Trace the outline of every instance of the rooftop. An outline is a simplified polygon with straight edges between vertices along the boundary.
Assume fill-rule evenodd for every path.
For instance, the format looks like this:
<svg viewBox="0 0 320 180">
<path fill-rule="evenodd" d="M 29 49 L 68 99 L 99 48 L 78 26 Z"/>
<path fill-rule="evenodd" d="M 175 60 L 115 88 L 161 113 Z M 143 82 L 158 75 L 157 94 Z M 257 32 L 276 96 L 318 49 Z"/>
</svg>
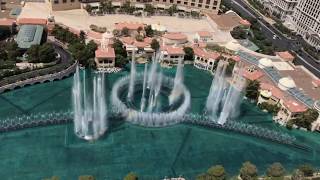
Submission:
<svg viewBox="0 0 320 180">
<path fill-rule="evenodd" d="M 256 80 L 262 77 L 263 75 L 264 77 L 264 73 L 259 70 L 254 70 L 252 71 L 247 68 L 244 69 L 246 69 L 243 73 L 243 77 L 246 77 L 244 78 L 254 81 L 252 80 Z"/>
<path fill-rule="evenodd" d="M 178 32 L 174 32 L 174 34 L 172 31 L 171 33 L 167 33 L 163 35 L 163 37 L 168 39 L 175 40 L 186 40 L 187 38 L 187 36 L 183 34 Z"/>
<path fill-rule="evenodd" d="M 196 33 L 201 37 L 210 37 L 213 35 L 208 31 L 200 31 Z"/>
<path fill-rule="evenodd" d="M 40 45 L 44 28 L 44 27 L 40 25 L 22 25 L 18 33 L 16 40 L 17 43 L 19 48 L 26 49 L 30 47 L 32 45 Z"/>
<path fill-rule="evenodd" d="M 103 48 L 98 48 L 95 52 L 95 57 L 98 58 L 115 58 L 115 52 L 113 48 L 107 48 L 101 49 Z"/>
<path fill-rule="evenodd" d="M 183 55 L 185 54 L 183 48 L 179 47 L 166 46 L 162 46 L 161 49 L 162 51 L 166 51 L 169 55 Z"/>
<path fill-rule="evenodd" d="M 277 55 L 282 59 L 285 61 L 293 61 L 295 57 L 290 53 L 287 51 L 283 51 L 285 52 L 276 52 L 276 56 Z"/>
<path fill-rule="evenodd" d="M 0 26 L 12 26 L 13 24 L 14 22 L 15 24 L 15 20 L 14 19 L 2 18 L 0 20 Z"/>
<path fill-rule="evenodd" d="M 231 29 L 239 25 L 242 18 L 234 12 L 233 11 L 229 11 L 224 14 L 219 15 L 209 14 L 209 17 L 213 20 L 214 20 L 216 24 L 217 24 L 219 29 Z"/>
<path fill-rule="evenodd" d="M 283 99 L 284 98 L 284 94 L 280 89 L 273 85 L 269 83 L 260 83 L 260 89 L 265 90 L 267 90 L 271 92 L 273 94 L 271 95 L 279 99 Z"/>
<path fill-rule="evenodd" d="M 17 20 L 17 24 L 20 25 L 45 25 L 47 24 L 47 20 L 46 19 L 38 18 L 20 18 Z"/>
<path fill-rule="evenodd" d="M 307 109 L 307 107 L 301 104 L 296 101 L 292 100 L 287 100 L 289 101 L 284 101 L 285 108 L 286 106 L 290 112 L 295 113 L 305 112 Z"/>
<path fill-rule="evenodd" d="M 137 30 L 139 27 L 144 28 L 144 24 L 140 23 L 126 22 L 122 22 L 120 23 L 116 23 L 115 25 L 115 29 L 120 30 L 122 30 L 124 28 L 128 28 L 130 30 Z"/>
<path fill-rule="evenodd" d="M 194 54 L 200 57 L 209 59 L 209 58 L 213 59 L 217 59 L 220 55 L 219 53 L 214 52 L 206 51 L 200 48 L 196 47 L 194 47 L 193 50 L 194 50 Z"/>
</svg>

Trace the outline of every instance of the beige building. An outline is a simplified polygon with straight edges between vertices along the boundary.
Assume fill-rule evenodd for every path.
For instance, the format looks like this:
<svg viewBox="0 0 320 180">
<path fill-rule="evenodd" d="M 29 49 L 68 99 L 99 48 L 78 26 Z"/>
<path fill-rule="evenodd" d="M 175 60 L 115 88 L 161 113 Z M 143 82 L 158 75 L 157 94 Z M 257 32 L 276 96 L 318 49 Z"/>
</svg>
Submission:
<svg viewBox="0 0 320 180">
<path fill-rule="evenodd" d="M 46 1 L 49 5 L 50 9 L 53 11 L 59 11 L 75 9 L 80 9 L 81 7 L 81 0 L 46 0 Z"/>
<path fill-rule="evenodd" d="M 129 0 L 136 8 L 140 9 L 144 9 L 144 4 L 149 3 L 149 4 L 153 4 L 156 8 L 161 9 L 167 9 L 174 4 L 177 5 L 177 9 L 181 11 L 192 12 L 192 11 L 197 12 L 201 11 L 208 12 L 215 14 L 217 14 L 220 6 L 221 0 Z M 54 11 L 68 10 L 73 9 L 78 9 L 82 7 L 81 2 L 85 3 L 98 2 L 100 1 L 96 0 L 87 0 L 83 1 L 77 0 L 47 0 L 47 1 L 50 5 L 51 9 Z M 116 7 L 121 7 L 124 2 L 126 2 L 126 0 L 121 0 L 117 1 L 112 1 L 112 5 Z"/>
<path fill-rule="evenodd" d="M 160 63 L 163 64 L 174 65 L 179 64 L 177 63 L 181 61 L 183 62 L 184 57 L 185 53 L 182 47 L 164 46 L 161 47 Z"/>
<path fill-rule="evenodd" d="M 305 39 L 310 45 L 315 47 L 320 50 L 320 0 L 300 0 L 296 8 L 292 17 L 293 22 L 295 31 Z"/>
<path fill-rule="evenodd" d="M 295 8 L 298 3 L 298 0 L 260 0 L 261 2 L 264 6 L 266 10 L 268 10 L 269 13 L 275 16 L 284 21 L 287 17 L 293 14 Z"/>
</svg>

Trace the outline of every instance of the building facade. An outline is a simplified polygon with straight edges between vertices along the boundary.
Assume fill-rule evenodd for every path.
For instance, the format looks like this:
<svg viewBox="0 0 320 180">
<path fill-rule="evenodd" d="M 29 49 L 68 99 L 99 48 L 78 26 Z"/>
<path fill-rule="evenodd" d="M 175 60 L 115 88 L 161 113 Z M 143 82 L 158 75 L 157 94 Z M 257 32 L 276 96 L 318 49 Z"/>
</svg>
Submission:
<svg viewBox="0 0 320 180">
<path fill-rule="evenodd" d="M 312 46 L 318 48 L 316 49 L 320 49 L 320 0 L 300 0 L 297 5 L 295 9 L 293 16 L 292 14 L 292 18 L 294 25 L 295 31 L 304 38 L 304 40 L 310 44 Z"/>
<path fill-rule="evenodd" d="M 298 4 L 298 0 L 260 0 L 260 1 L 268 12 L 274 16 L 284 21 L 286 18 L 294 13 L 294 10 L 297 4 Z"/>
<path fill-rule="evenodd" d="M 197 12 L 202 11 L 217 14 L 220 6 L 221 0 L 117 0 L 119 1 L 114 1 L 112 2 L 113 6 L 117 7 L 121 7 L 124 2 L 129 1 L 137 8 L 142 9 L 144 8 L 144 4 L 153 4 L 156 8 L 161 9 L 167 9 L 171 6 L 173 5 L 177 5 L 177 9 L 181 11 L 185 11 L 190 12 L 195 11 Z M 47 0 L 50 6 L 53 11 L 59 11 L 63 10 L 78 9 L 82 7 L 81 2 L 99 2 L 99 0 L 87 0 L 83 1 L 79 0 Z"/>
</svg>

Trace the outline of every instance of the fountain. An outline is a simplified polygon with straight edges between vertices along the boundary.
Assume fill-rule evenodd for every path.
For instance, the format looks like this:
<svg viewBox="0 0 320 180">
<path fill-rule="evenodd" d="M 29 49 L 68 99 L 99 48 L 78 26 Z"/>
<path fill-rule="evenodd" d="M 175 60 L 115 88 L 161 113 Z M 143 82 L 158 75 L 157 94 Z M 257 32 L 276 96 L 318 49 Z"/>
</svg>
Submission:
<svg viewBox="0 0 320 180">
<path fill-rule="evenodd" d="M 178 63 L 176 74 L 174 81 L 174 85 L 170 95 L 169 98 L 169 103 L 171 104 L 175 103 L 180 96 L 182 92 L 182 90 L 181 88 L 183 84 L 183 65 L 184 67 L 183 59 L 180 59 Z"/>
<path fill-rule="evenodd" d="M 213 80 L 211 85 L 209 94 L 207 98 L 206 105 L 206 110 L 208 114 L 210 114 L 213 119 L 211 120 L 216 120 L 218 116 L 218 111 L 220 107 L 221 103 L 223 99 L 226 86 L 226 81 L 225 77 L 226 65 L 227 65 L 224 61 L 220 61 L 217 66 Z"/>
<path fill-rule="evenodd" d="M 130 77 L 130 81 L 129 85 L 128 96 L 127 96 L 129 101 L 132 101 L 133 99 L 134 90 L 135 82 L 136 72 L 135 57 L 135 51 L 133 51 L 132 54 L 131 64 Z"/>
<path fill-rule="evenodd" d="M 84 71 L 82 79 L 80 76 L 79 68 L 78 66 L 74 77 L 72 93 L 73 97 L 74 119 L 74 128 L 75 134 L 81 138 L 88 140 L 94 140 L 99 138 L 107 129 L 107 111 L 105 98 L 104 74 L 99 74 L 93 78 L 93 85 L 92 96 L 90 96 L 89 88 L 86 83 L 86 75 Z"/>
<path fill-rule="evenodd" d="M 165 75 L 159 70 L 158 65 L 159 53 L 154 53 L 153 59 L 149 72 L 146 64 L 143 73 L 130 73 L 130 76 L 123 77 L 118 80 L 113 87 L 111 97 L 111 102 L 115 113 L 119 113 L 126 118 L 126 120 L 134 124 L 150 127 L 161 127 L 175 124 L 183 120 L 183 117 L 189 108 L 191 99 L 190 93 L 182 83 L 183 69 L 182 61 L 178 68 L 176 78 L 174 79 Z M 135 79 L 135 93 L 139 91 L 139 87 L 142 87 L 142 94 L 139 108 L 138 109 L 130 104 L 126 103 L 121 94 L 130 90 L 131 79 Z M 177 96 L 176 103 L 173 105 L 169 103 L 168 106 L 163 107 L 159 97 L 169 99 L 170 97 L 165 94 L 169 89 L 171 93 L 178 90 L 181 92 Z"/>
</svg>

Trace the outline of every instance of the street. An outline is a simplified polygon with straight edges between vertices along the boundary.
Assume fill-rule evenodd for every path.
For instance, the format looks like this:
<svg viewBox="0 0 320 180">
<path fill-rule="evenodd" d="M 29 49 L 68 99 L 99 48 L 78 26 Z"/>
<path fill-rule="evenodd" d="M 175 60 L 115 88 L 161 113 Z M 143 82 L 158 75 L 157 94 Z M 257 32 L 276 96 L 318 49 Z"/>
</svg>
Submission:
<svg viewBox="0 0 320 180">
<path fill-rule="evenodd" d="M 297 56 L 294 62 L 297 65 L 302 65 L 310 71 L 316 76 L 320 79 L 320 63 L 317 62 L 313 59 L 307 54 L 303 51 L 300 51 L 298 55 L 297 50 L 301 48 L 301 46 L 297 45 L 296 40 L 291 40 L 284 36 L 273 27 L 266 22 L 263 18 L 252 9 L 247 4 L 241 0 L 227 0 L 227 3 L 231 3 L 230 4 L 233 10 L 240 13 L 242 17 L 249 19 L 253 18 L 257 20 L 261 27 L 261 30 L 268 40 L 270 40 L 273 44 L 275 46 L 283 50 L 285 50 L 294 51 L 297 55 Z M 276 35 L 280 38 L 273 38 L 274 35 Z"/>
</svg>

